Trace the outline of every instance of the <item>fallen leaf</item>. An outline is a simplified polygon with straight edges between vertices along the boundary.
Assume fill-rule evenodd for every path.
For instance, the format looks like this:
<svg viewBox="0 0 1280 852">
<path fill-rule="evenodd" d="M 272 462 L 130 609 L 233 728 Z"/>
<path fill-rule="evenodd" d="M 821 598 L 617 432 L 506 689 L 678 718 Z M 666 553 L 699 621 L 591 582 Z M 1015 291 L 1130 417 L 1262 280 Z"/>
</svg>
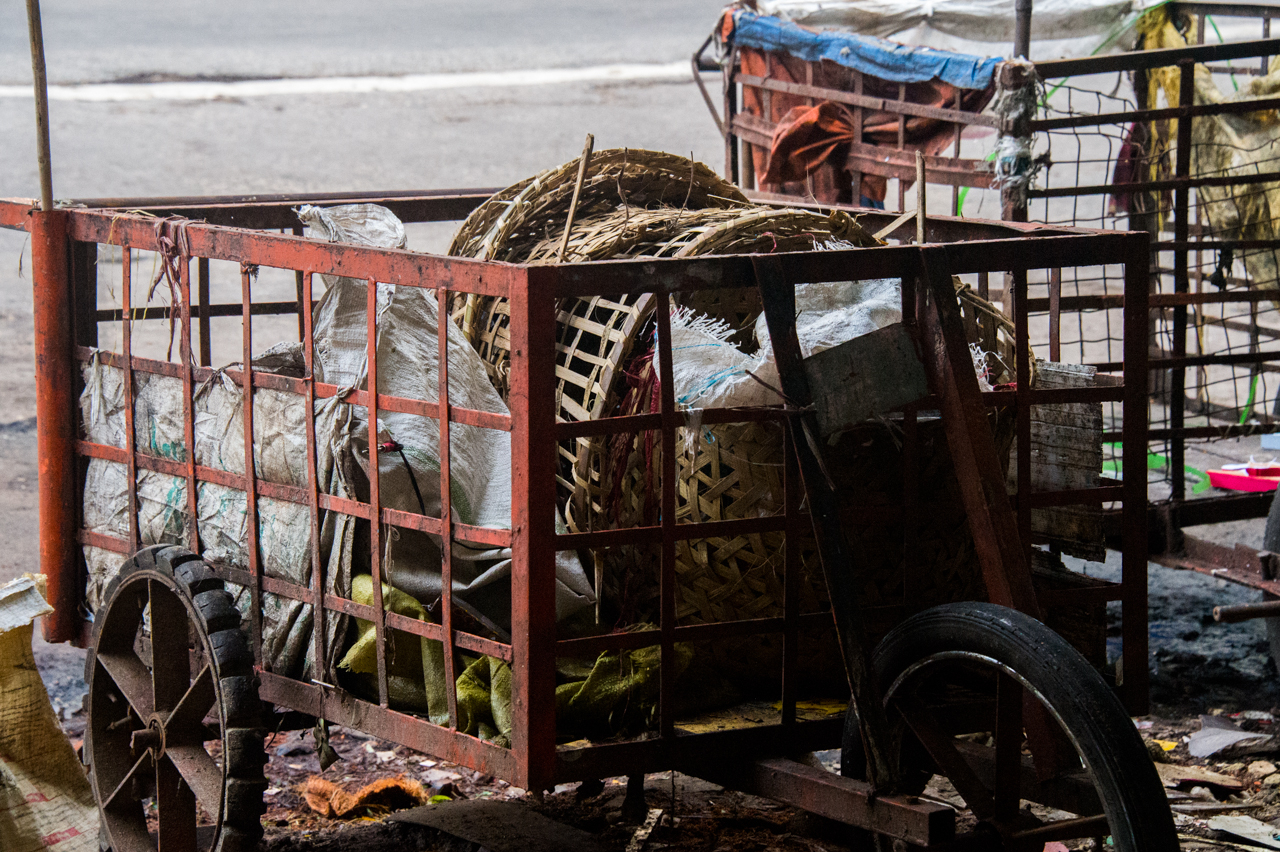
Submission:
<svg viewBox="0 0 1280 852">
<path fill-rule="evenodd" d="M 1177 747 L 1178 743 L 1175 741 L 1162 740 L 1158 739 L 1151 740 L 1158 745 L 1166 752 L 1171 751 Z"/>
</svg>

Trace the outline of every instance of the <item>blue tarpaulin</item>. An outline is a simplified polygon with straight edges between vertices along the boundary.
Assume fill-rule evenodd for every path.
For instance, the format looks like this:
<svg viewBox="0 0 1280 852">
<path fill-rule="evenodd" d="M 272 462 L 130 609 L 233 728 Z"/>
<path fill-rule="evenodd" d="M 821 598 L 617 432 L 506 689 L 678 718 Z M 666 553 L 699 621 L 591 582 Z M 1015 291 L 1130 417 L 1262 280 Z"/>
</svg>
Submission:
<svg viewBox="0 0 1280 852">
<path fill-rule="evenodd" d="M 908 46 L 867 36 L 837 31 L 815 32 L 777 18 L 762 16 L 738 9 L 734 14 L 733 42 L 739 45 L 769 51 L 784 52 L 806 61 L 815 62 L 824 59 L 884 80 L 903 83 L 924 82 L 934 78 L 963 89 L 986 89 L 991 83 L 994 69 L 1002 60 L 998 58 L 973 56 L 928 48 Z"/>
</svg>

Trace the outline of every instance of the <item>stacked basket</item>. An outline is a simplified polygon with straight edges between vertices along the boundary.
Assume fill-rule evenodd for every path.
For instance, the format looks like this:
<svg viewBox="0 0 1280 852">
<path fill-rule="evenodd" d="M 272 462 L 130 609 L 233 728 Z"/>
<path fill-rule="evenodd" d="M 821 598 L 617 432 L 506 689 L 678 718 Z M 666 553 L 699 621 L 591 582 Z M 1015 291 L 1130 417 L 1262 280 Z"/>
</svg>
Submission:
<svg viewBox="0 0 1280 852">
<path fill-rule="evenodd" d="M 702 164 L 668 154 L 633 150 L 600 151 L 590 160 L 569 234 L 565 263 L 631 257 L 687 257 L 707 254 L 760 253 L 874 245 L 878 242 L 846 215 L 756 206 Z M 558 306 L 557 399 L 559 416 L 568 422 L 657 410 L 658 392 L 652 354 L 654 298 L 642 296 L 566 300 Z M 782 512 L 783 433 L 777 423 L 720 424 L 677 439 L 677 522 L 693 522 L 764 517 Z M 658 521 L 660 450 L 656 432 L 576 439 L 560 446 L 559 484 L 567 523 L 573 532 L 653 525 Z M 679 542 L 677 553 L 677 618 L 685 624 L 780 616 L 783 602 L 783 532 Z M 500 192 L 473 213 L 453 241 L 450 254 L 519 263 L 557 263 L 579 166 L 575 160 Z M 923 423 L 919 490 L 936 510 L 925 514 L 917 538 L 937 543 L 928 557 L 929 588 L 913 588 L 911 606 L 981 596 L 982 589 L 941 428 Z M 889 503 L 901 492 L 900 447 L 889 425 L 878 424 L 847 433 L 830 455 L 851 507 Z M 605 626 L 657 619 L 657 548 L 620 547 L 592 554 Z M 851 540 L 866 554 L 866 603 L 901 604 L 905 599 L 902 519 L 875 526 L 851 527 Z M 505 398 L 509 365 L 509 314 L 505 300 L 474 296 L 453 305 L 453 315 L 488 364 L 491 379 Z M 775 683 L 781 658 L 781 636 L 709 644 L 715 667 L 743 687 Z M 732 342 L 748 350 L 760 309 L 757 289 L 695 293 L 681 305 L 729 324 Z M 837 648 L 827 631 L 814 637 L 801 659 L 803 680 L 837 685 L 843 680 Z M 827 597 L 813 540 L 802 542 L 801 612 L 825 609 Z M 997 335 L 999 311 L 967 292 L 960 301 L 976 341 Z"/>
</svg>

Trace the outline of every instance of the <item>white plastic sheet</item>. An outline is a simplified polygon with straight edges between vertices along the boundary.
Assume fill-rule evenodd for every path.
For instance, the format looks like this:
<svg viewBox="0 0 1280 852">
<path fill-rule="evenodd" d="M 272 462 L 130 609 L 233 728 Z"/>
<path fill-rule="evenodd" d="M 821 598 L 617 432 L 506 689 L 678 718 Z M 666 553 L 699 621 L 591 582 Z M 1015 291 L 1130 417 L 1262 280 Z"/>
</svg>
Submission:
<svg viewBox="0 0 1280 852">
<path fill-rule="evenodd" d="M 799 0 L 757 0 L 759 12 L 818 29 L 839 29 L 911 44 L 980 55 L 1012 56 L 1016 5 L 1008 0 Z M 1152 0 L 1036 0 L 1033 7 L 1030 58 L 1037 61 L 1087 56 L 1099 51 L 1131 49 L 1134 43 L 1133 21 L 1147 8 L 1157 4 Z"/>
</svg>

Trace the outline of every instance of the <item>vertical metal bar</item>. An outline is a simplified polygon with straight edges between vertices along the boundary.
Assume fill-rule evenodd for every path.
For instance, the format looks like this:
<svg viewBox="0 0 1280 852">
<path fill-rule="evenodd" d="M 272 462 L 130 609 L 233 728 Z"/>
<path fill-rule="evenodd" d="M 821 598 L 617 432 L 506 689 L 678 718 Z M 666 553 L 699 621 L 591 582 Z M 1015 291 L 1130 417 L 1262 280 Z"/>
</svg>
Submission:
<svg viewBox="0 0 1280 852">
<path fill-rule="evenodd" d="M 78 421 L 74 395 L 75 372 L 68 262 L 67 213 L 62 211 L 32 212 L 29 227 L 34 282 L 33 303 L 39 493 L 40 570 L 47 577 L 47 598 L 56 611 L 42 619 L 42 630 L 46 642 L 74 641 L 79 635 L 82 621 L 78 610 L 84 587 L 80 583 L 80 555 L 74 531 L 78 524 L 75 444 Z"/>
<path fill-rule="evenodd" d="M 953 156 L 959 159 L 961 150 L 961 139 L 964 127 L 963 123 L 957 122 L 955 125 L 954 148 Z M 951 215 L 960 216 L 959 202 L 960 186 L 957 184 L 952 186 L 952 196 Z M 962 91 L 957 89 L 953 107 L 957 112 L 962 111 L 963 102 Z"/>
<path fill-rule="evenodd" d="M 670 328 L 670 298 L 667 293 L 657 294 L 656 313 L 660 367 L 659 385 L 662 422 L 661 514 L 660 615 L 661 657 L 660 674 L 659 730 L 663 737 L 673 737 L 676 708 L 674 634 L 675 627 L 676 569 L 675 527 L 676 502 L 675 430 L 677 425 L 673 382 L 671 333 Z"/>
<path fill-rule="evenodd" d="M 450 425 L 447 330 L 449 326 L 448 291 L 441 288 L 436 290 L 438 314 L 438 334 L 439 384 L 437 397 L 439 421 L 442 564 L 442 624 L 445 636 L 444 653 L 446 688 L 450 727 L 456 728 L 458 723 L 456 681 L 456 653 L 452 620 L 452 553 L 450 437 Z"/>
<path fill-rule="evenodd" d="M 141 548 L 138 519 L 136 451 L 134 373 L 132 361 L 132 298 L 131 275 L 132 249 L 126 245 L 122 250 L 122 344 L 124 360 L 122 374 L 125 409 L 125 440 L 127 455 L 127 469 L 130 548 L 135 551 Z"/>
<path fill-rule="evenodd" d="M 901 151 L 906 149 L 906 113 L 898 113 L 897 118 L 897 150 Z M 897 211 L 906 213 L 906 182 L 900 177 L 897 181 Z M 898 83 L 897 88 L 897 101 L 901 105 L 906 99 L 906 83 Z M 916 186 L 916 192 L 920 192 L 920 188 Z"/>
<path fill-rule="evenodd" d="M 1017 524 L 1023 552 L 1030 559 L 1032 513 L 1030 496 L 1033 490 L 1031 478 L 1031 408 L 1030 404 L 1031 360 L 1029 340 L 1028 287 L 1026 270 L 1015 270 L 1008 278 L 1014 294 L 1015 364 L 1016 388 L 1015 392 L 1017 467 Z"/>
<path fill-rule="evenodd" d="M 295 270 L 295 289 L 297 301 L 298 323 L 298 332 L 300 341 L 306 333 L 306 317 L 310 312 L 311 306 L 308 300 L 304 300 L 304 277 L 305 273 L 301 270 Z M 296 225 L 291 228 L 293 236 L 301 237 L 305 233 L 302 225 Z"/>
<path fill-rule="evenodd" d="M 1032 0 L 1015 0 L 1015 30 L 1014 53 L 1016 57 L 1029 58 L 1029 46 L 1031 38 Z"/>
<path fill-rule="evenodd" d="M 544 789 L 551 783 L 555 760 L 555 544 L 552 508 L 555 504 L 555 312 L 558 269 L 550 267 L 513 269 L 509 282 L 511 361 L 509 404 L 512 413 L 512 517 L 513 543 L 512 595 L 512 745 L 519 777 L 513 781 L 528 789 Z"/>
<path fill-rule="evenodd" d="M 738 109 L 738 93 L 736 81 L 739 56 L 738 50 L 734 47 L 729 56 L 724 76 L 724 94 L 725 168 L 726 180 L 732 183 L 740 183 L 738 171 L 738 138 L 734 130 L 734 122 Z"/>
<path fill-rule="evenodd" d="M 853 107 L 853 142 L 858 143 L 863 143 L 864 121 L 864 109 L 861 105 Z M 858 169 L 851 169 L 852 203 L 858 206 L 862 206 L 862 171 Z M 854 94 L 863 95 L 864 81 L 863 73 L 856 70 L 851 70 Z"/>
<path fill-rule="evenodd" d="M 985 299 L 990 299 L 990 294 L 989 283 L 990 273 L 986 271 L 978 272 L 978 295 Z"/>
<path fill-rule="evenodd" d="M 904 585 L 905 604 L 910 605 L 911 590 L 921 588 L 919 583 L 927 579 L 924 575 L 924 567 L 915 561 L 918 524 L 920 515 L 919 472 L 919 436 L 917 410 L 913 405 L 903 410 L 903 430 L 901 464 L 903 481 L 902 496 L 902 514 Z"/>
<path fill-rule="evenodd" d="M 802 568 L 801 550 L 805 527 L 800 516 L 802 485 L 790 429 L 784 428 L 784 462 L 783 473 L 784 511 L 786 522 L 784 553 L 783 648 L 783 667 L 781 685 L 781 720 L 783 724 L 793 724 L 796 720 L 797 669 L 799 657 L 799 587 Z"/>
<path fill-rule="evenodd" d="M 244 459 L 244 482 L 247 537 L 246 544 L 248 567 L 252 582 L 251 591 L 250 627 L 251 643 L 256 663 L 269 670 L 271 662 L 262 655 L 262 585 L 257 506 L 256 469 L 254 454 L 254 397 L 252 359 L 252 278 L 254 271 L 243 263 L 240 270 L 242 307 L 242 400 Z"/>
<path fill-rule="evenodd" d="M 1170 450 L 1171 498 L 1176 503 L 1185 499 L 1185 439 L 1181 433 L 1185 425 L 1185 368 L 1176 367 L 1170 371 L 1170 425 L 1171 429 Z M 1174 250 L 1174 287 L 1176 293 L 1188 293 L 1188 251 L 1186 247 L 1189 231 L 1189 188 L 1184 185 L 1175 189 L 1174 198 L 1175 215 L 1174 238 L 1181 246 Z M 1192 116 L 1178 118 L 1175 177 L 1188 178 L 1190 173 Z M 1173 308 L 1172 357 L 1179 358 L 1186 356 L 1187 308 L 1183 304 Z M 1179 106 L 1190 106 L 1194 100 L 1194 62 L 1188 59 L 1179 61 L 1180 80 Z"/>
<path fill-rule="evenodd" d="M 99 345 L 96 311 L 98 298 L 97 287 L 97 259 L 99 247 L 97 243 L 71 240 L 69 244 L 70 248 L 68 267 L 71 289 L 72 336 L 77 345 L 95 347 Z"/>
<path fill-rule="evenodd" d="M 211 325 L 210 302 L 210 262 L 208 258 L 199 258 L 197 267 L 199 332 L 200 338 L 200 365 L 206 367 L 211 366 Z"/>
<path fill-rule="evenodd" d="M 1122 443 L 1123 495 L 1122 563 L 1123 694 L 1129 713 L 1137 715 L 1147 714 L 1149 706 L 1148 638 L 1148 532 L 1146 458 L 1147 454 L 1149 359 L 1149 320 L 1150 244 L 1146 232 L 1133 234 L 1124 269 L 1123 354 L 1124 368 Z"/>
<path fill-rule="evenodd" d="M 183 389 L 183 431 L 187 497 L 190 526 L 187 546 L 194 552 L 200 554 L 198 512 L 198 483 L 196 474 L 194 426 L 194 385 L 192 356 L 190 269 L 189 258 L 179 258 L 179 280 L 180 352 Z"/>
<path fill-rule="evenodd" d="M 382 585 L 382 561 L 380 481 L 377 415 L 377 282 L 371 279 L 366 282 L 367 390 L 368 400 L 367 413 L 369 501 L 370 509 L 370 558 L 375 614 L 375 634 L 377 657 L 377 678 L 380 705 L 385 708 L 389 705 L 387 673 L 385 618 Z"/>
<path fill-rule="evenodd" d="M 997 675 L 996 690 L 996 728 L 994 732 L 996 753 L 995 760 L 996 781 L 993 793 L 997 815 L 1008 818 L 1017 814 L 1020 801 L 1020 785 L 1022 769 L 1022 746 L 1024 733 L 1023 714 L 1023 689 L 1020 683 L 1009 676 L 1002 673 Z"/>
<path fill-rule="evenodd" d="M 1061 361 L 1061 268 L 1052 268 L 1050 272 L 1048 291 L 1049 305 L 1049 346 L 1050 360 L 1056 362 Z"/>
<path fill-rule="evenodd" d="M 321 526 L 319 500 L 320 488 L 317 455 L 318 446 L 315 427 L 314 344 L 311 311 L 304 313 L 304 329 L 302 339 L 305 373 L 305 402 L 307 415 L 304 419 L 306 436 L 308 489 L 310 523 L 312 572 L 311 581 L 313 621 L 313 662 L 311 678 L 324 681 L 327 675 L 327 619 L 324 603 L 325 579 L 320 547 Z M 306 272 L 303 277 L 303 300 L 305 304 L 311 304 L 313 272 Z"/>
<path fill-rule="evenodd" d="M 1271 16 L 1265 13 L 1262 18 L 1262 39 L 1269 39 L 1271 34 Z M 1260 69 L 1259 73 L 1264 76 L 1268 73 L 1269 61 L 1270 57 L 1265 55 L 1260 58 Z"/>
</svg>

